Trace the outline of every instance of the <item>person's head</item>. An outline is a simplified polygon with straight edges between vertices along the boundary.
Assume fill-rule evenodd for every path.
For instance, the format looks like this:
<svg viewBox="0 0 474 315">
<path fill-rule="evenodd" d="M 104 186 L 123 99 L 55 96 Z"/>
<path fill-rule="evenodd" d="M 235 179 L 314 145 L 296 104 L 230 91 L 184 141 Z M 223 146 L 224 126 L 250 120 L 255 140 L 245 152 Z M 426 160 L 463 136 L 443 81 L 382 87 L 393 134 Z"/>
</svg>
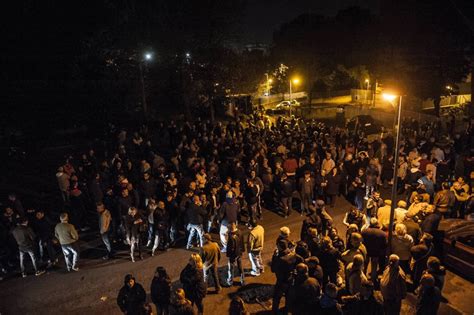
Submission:
<svg viewBox="0 0 474 315">
<path fill-rule="evenodd" d="M 296 271 L 298 275 L 308 275 L 309 270 L 307 265 L 304 263 L 299 263 L 296 267 Z"/>
<path fill-rule="evenodd" d="M 163 279 L 165 279 L 169 278 L 169 277 L 165 268 L 161 266 L 158 266 L 155 271 L 155 277 Z"/>
<path fill-rule="evenodd" d="M 203 267 L 203 263 L 201 258 L 199 254 L 195 253 L 192 253 L 189 262 L 190 264 L 198 269 L 202 269 Z"/>
<path fill-rule="evenodd" d="M 395 227 L 395 234 L 398 236 L 402 237 L 406 235 L 407 231 L 407 229 L 405 225 L 401 223 L 397 223 Z"/>
<path fill-rule="evenodd" d="M 307 179 L 309 179 L 311 175 L 310 171 L 308 170 L 307 169 L 304 173 L 304 177 Z"/>
<path fill-rule="evenodd" d="M 205 241 L 206 242 L 210 242 L 212 241 L 212 237 L 209 233 L 205 233 L 203 236 L 203 237 Z"/>
<path fill-rule="evenodd" d="M 137 208 L 133 207 L 130 207 L 128 211 L 128 214 L 131 216 L 136 216 L 138 212 Z"/>
<path fill-rule="evenodd" d="M 372 217 L 370 220 L 370 227 L 374 228 L 378 228 L 379 226 L 379 225 L 378 221 L 376 217 Z"/>
<path fill-rule="evenodd" d="M 330 152 L 326 152 L 325 156 L 326 160 L 330 160 L 332 155 L 331 154 Z"/>
<path fill-rule="evenodd" d="M 434 287 L 435 285 L 435 281 L 434 277 L 430 274 L 428 273 L 426 273 L 421 277 L 420 284 L 423 287 Z"/>
<path fill-rule="evenodd" d="M 427 178 L 432 179 L 434 175 L 433 172 L 433 170 L 427 170 L 426 174 Z"/>
<path fill-rule="evenodd" d="M 98 213 L 103 213 L 101 212 L 105 211 L 105 208 L 103 203 L 101 202 L 97 202 L 96 205 L 96 209 Z"/>
<path fill-rule="evenodd" d="M 397 207 L 400 208 L 406 209 L 407 205 L 407 204 L 404 200 L 400 200 L 399 202 L 398 200 Z"/>
<path fill-rule="evenodd" d="M 385 199 L 384 201 L 384 205 L 387 206 L 391 206 L 392 204 L 392 200 L 388 199 Z"/>
<path fill-rule="evenodd" d="M 365 279 L 363 281 L 362 279 L 360 293 L 362 297 L 366 299 L 372 296 L 374 291 L 374 286 L 373 282 Z"/>
<path fill-rule="evenodd" d="M 280 236 L 285 237 L 283 238 L 288 238 L 290 235 L 290 229 L 288 227 L 284 226 L 280 228 Z"/>
<path fill-rule="evenodd" d="M 360 212 L 360 211 L 357 207 L 353 206 L 352 206 L 349 211 L 350 211 L 350 214 L 354 216 L 358 216 Z"/>
<path fill-rule="evenodd" d="M 460 176 L 457 178 L 457 182 L 463 185 L 465 182 L 464 177 Z"/>
<path fill-rule="evenodd" d="M 162 209 L 162 210 L 165 209 L 165 205 L 164 201 L 160 200 L 159 200 L 157 204 L 157 208 Z"/>
<path fill-rule="evenodd" d="M 372 194 L 372 197 L 375 199 L 379 199 L 380 197 L 380 192 L 376 191 L 375 190 Z"/>
<path fill-rule="evenodd" d="M 318 232 L 316 228 L 312 227 L 308 229 L 308 233 L 310 236 L 314 238 L 315 237 L 318 235 Z"/>
<path fill-rule="evenodd" d="M 358 270 L 363 268 L 364 264 L 364 257 L 362 255 L 358 254 L 356 255 L 355 255 L 352 262 L 353 264 L 353 269 L 357 269 Z"/>
<path fill-rule="evenodd" d="M 143 175 L 144 180 L 146 180 L 150 179 L 150 174 L 147 172 L 146 171 Z"/>
<path fill-rule="evenodd" d="M 362 242 L 363 239 L 361 234 L 357 232 L 353 232 L 355 233 L 352 233 L 350 239 L 351 245 L 355 247 L 356 248 L 360 246 Z"/>
<path fill-rule="evenodd" d="M 328 283 L 325 288 L 325 294 L 329 297 L 333 299 L 336 299 L 338 294 L 337 295 L 338 290 L 336 285 L 333 283 Z"/>
<path fill-rule="evenodd" d="M 186 300 L 186 298 L 185 291 L 181 288 L 177 288 L 179 289 L 176 289 L 174 293 L 175 297 L 176 300 L 178 301 L 182 301 Z"/>
<path fill-rule="evenodd" d="M 438 258 L 434 256 L 430 256 L 427 261 L 427 266 L 428 270 L 435 271 L 437 271 L 441 269 L 441 262 Z"/>
<path fill-rule="evenodd" d="M 39 220 L 43 219 L 45 215 L 44 211 L 42 210 L 37 210 L 35 214 L 36 219 Z"/>
<path fill-rule="evenodd" d="M 399 266 L 399 262 L 400 260 L 399 256 L 395 254 L 391 254 L 389 257 L 389 266 L 393 268 L 395 268 Z"/>
<path fill-rule="evenodd" d="M 252 180 L 248 180 L 247 183 L 248 187 L 254 187 L 254 181 Z"/>
<path fill-rule="evenodd" d="M 200 195 L 194 195 L 193 198 L 193 203 L 196 205 L 201 205 L 201 200 L 199 196 Z"/>
<path fill-rule="evenodd" d="M 442 189 L 445 190 L 449 190 L 450 189 L 449 184 L 448 182 L 443 182 L 442 185 Z"/>
<path fill-rule="evenodd" d="M 135 284 L 135 279 L 132 274 L 127 274 L 124 279 L 124 284 L 130 288 L 133 288 Z"/>
<path fill-rule="evenodd" d="M 324 248 L 328 248 L 332 247 L 332 241 L 330 237 L 328 236 L 324 236 L 326 237 L 323 237 L 321 244 L 321 246 L 324 250 Z"/>
<path fill-rule="evenodd" d="M 63 223 L 67 223 L 69 218 L 67 213 L 61 213 L 60 216 L 60 221 Z"/>
<path fill-rule="evenodd" d="M 23 226 L 27 226 L 28 224 L 28 219 L 26 218 L 20 218 L 19 223 L 19 224 Z"/>
</svg>

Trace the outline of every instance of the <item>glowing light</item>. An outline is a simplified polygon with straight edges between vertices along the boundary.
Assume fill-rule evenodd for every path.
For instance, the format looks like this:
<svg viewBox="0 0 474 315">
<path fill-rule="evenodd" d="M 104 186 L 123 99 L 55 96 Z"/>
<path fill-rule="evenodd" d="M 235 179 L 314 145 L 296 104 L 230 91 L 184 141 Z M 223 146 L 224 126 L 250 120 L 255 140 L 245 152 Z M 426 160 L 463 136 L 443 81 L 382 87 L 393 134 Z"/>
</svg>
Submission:
<svg viewBox="0 0 474 315">
<path fill-rule="evenodd" d="M 144 58 L 145 56 L 145 60 L 151 60 L 152 58 L 152 54 L 150 53 L 145 53 Z"/>
<path fill-rule="evenodd" d="M 391 102 L 397 98 L 397 95 L 393 94 L 385 93 L 382 94 L 383 99 L 387 100 L 387 101 Z"/>
<path fill-rule="evenodd" d="M 300 83 L 300 79 L 298 78 L 293 78 L 292 81 L 293 84 L 299 84 Z"/>
</svg>

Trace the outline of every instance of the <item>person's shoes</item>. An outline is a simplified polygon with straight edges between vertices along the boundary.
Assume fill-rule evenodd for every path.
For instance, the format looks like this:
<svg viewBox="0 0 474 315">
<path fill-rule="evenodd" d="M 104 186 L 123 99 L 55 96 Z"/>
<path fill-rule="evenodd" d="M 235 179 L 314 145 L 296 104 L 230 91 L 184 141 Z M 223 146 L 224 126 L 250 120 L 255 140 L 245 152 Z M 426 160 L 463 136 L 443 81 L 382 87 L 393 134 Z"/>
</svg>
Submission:
<svg viewBox="0 0 474 315">
<path fill-rule="evenodd" d="M 22 274 L 21 272 L 21 276 L 24 278 L 28 277 L 27 276 L 27 274 L 23 272 Z"/>
<path fill-rule="evenodd" d="M 106 255 L 101 258 L 104 260 L 109 260 L 110 258 L 110 256 L 108 255 Z"/>
<path fill-rule="evenodd" d="M 369 199 L 367 195 L 366 197 L 365 195 L 364 200 L 368 200 Z"/>
<path fill-rule="evenodd" d="M 228 288 L 232 286 L 234 284 L 224 283 L 222 286 L 226 288 Z"/>
<path fill-rule="evenodd" d="M 139 258 L 141 260 L 143 260 L 144 259 L 142 255 L 140 253 Z"/>
<path fill-rule="evenodd" d="M 152 258 L 155 254 L 155 250 L 152 250 L 151 254 Z"/>
<path fill-rule="evenodd" d="M 37 272 L 36 270 L 35 276 L 39 276 L 45 273 L 47 271 L 43 270 L 38 270 Z"/>
<path fill-rule="evenodd" d="M 193 248 L 192 245 L 187 245 L 186 248 L 188 250 L 192 249 Z"/>
<path fill-rule="evenodd" d="M 146 247 L 150 247 L 151 245 L 151 240 L 149 240 L 146 245 Z"/>
<path fill-rule="evenodd" d="M 79 268 L 75 266 L 74 266 L 70 269 L 73 271 L 78 272 L 79 270 Z"/>
<path fill-rule="evenodd" d="M 260 273 L 259 273 L 252 271 L 250 273 L 251 276 L 256 277 L 260 276 Z"/>
<path fill-rule="evenodd" d="M 88 226 L 81 228 L 80 231 L 82 232 L 86 232 L 90 230 L 90 227 L 86 227 Z"/>
<path fill-rule="evenodd" d="M 287 219 L 288 217 L 288 215 L 285 215 L 284 218 Z"/>
</svg>

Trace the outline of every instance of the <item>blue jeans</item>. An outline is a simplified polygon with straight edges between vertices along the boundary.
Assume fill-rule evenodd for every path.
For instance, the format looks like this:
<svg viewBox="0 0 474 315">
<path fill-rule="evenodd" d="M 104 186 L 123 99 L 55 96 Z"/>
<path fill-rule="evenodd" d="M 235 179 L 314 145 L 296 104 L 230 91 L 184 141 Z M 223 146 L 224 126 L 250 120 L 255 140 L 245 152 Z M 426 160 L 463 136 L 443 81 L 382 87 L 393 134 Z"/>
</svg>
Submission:
<svg viewBox="0 0 474 315">
<path fill-rule="evenodd" d="M 28 253 L 32 261 L 33 266 L 35 271 L 38 271 L 36 261 L 36 256 L 33 249 L 19 249 L 20 263 L 21 274 L 25 272 L 24 263 L 24 256 Z"/>
<path fill-rule="evenodd" d="M 104 244 L 106 248 L 108 254 L 110 254 L 112 251 L 112 247 L 109 238 L 109 233 L 107 232 L 102 234 L 101 233 L 101 237 Z"/>
<path fill-rule="evenodd" d="M 189 234 L 187 242 L 187 246 L 188 248 L 192 246 L 192 242 L 195 234 L 197 234 L 197 235 L 199 242 L 200 247 L 202 247 L 203 243 L 203 236 L 204 234 L 202 225 L 197 225 L 189 223 L 187 227 Z"/>
<path fill-rule="evenodd" d="M 223 219 L 220 226 L 219 236 L 220 234 L 220 239 L 222 247 L 222 252 L 226 252 L 227 242 L 228 224 L 228 223 L 227 219 Z"/>
<path fill-rule="evenodd" d="M 252 271 L 255 274 L 260 274 L 263 270 L 263 266 L 261 254 L 261 251 L 252 251 L 250 252 L 249 253 L 249 259 L 251 263 Z"/>
<path fill-rule="evenodd" d="M 69 270 L 76 267 L 79 256 L 78 252 L 75 248 L 74 243 L 69 244 L 61 245 L 62 250 L 64 255 L 67 269 Z"/>
</svg>

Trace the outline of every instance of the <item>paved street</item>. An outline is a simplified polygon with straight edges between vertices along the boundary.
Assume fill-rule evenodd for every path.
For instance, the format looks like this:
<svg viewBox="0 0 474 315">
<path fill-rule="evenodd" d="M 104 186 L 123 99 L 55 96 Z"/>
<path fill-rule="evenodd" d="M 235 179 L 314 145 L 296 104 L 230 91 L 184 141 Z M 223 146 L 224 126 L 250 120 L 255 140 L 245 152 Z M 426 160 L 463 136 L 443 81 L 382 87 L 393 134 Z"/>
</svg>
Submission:
<svg viewBox="0 0 474 315">
<path fill-rule="evenodd" d="M 67 273 L 63 270 L 55 270 L 37 278 L 33 276 L 6 280 L 0 283 L 0 314 L 121 314 L 115 301 L 118 291 L 123 283 L 124 274 L 130 273 L 134 274 L 138 282 L 142 284 L 148 293 L 154 270 L 157 266 L 164 266 L 168 271 L 175 286 L 179 285 L 179 274 L 188 261 L 190 251 L 182 249 L 173 249 L 151 258 L 147 252 L 144 261 L 130 262 L 128 253 L 122 252 L 117 259 L 105 262 L 100 259 L 83 259 L 80 264 L 81 271 L 74 273 Z M 440 306 L 440 314 L 472 314 L 474 310 L 474 285 L 467 281 L 449 272 L 443 294 L 450 303 Z M 255 278 L 247 277 L 248 283 L 245 287 L 224 288 L 218 296 L 210 290 L 204 301 L 205 314 L 224 314 L 227 310 L 231 296 L 238 290 L 247 292 L 246 296 L 250 299 L 255 287 L 260 287 L 262 292 L 270 292 L 269 285 L 274 283 L 274 277 L 268 268 L 262 276 Z M 287 220 L 269 211 L 264 211 L 263 225 L 266 231 L 266 237 L 263 257 L 267 264 L 275 247 L 275 241 L 280 227 L 286 225 L 291 229 L 294 239 L 298 239 L 302 218 L 298 213 L 293 213 Z M 343 213 L 348 208 L 348 203 L 340 197 L 336 204 L 335 210 L 330 210 L 339 231 L 344 233 L 345 229 L 342 224 Z M 260 313 L 271 307 L 270 301 L 249 304 L 249 310 L 253 313 Z M 404 314 L 413 314 L 414 296 L 409 296 L 403 310 Z M 251 268 L 247 256 L 244 260 L 244 268 Z M 97 251 L 98 257 L 102 254 L 95 249 L 86 249 L 86 251 Z M 89 245 L 100 244 L 96 242 L 88 242 Z M 227 263 L 224 257 L 220 265 Z M 221 268 L 221 276 L 225 269 Z M 245 226 L 240 228 L 245 231 Z"/>
</svg>

